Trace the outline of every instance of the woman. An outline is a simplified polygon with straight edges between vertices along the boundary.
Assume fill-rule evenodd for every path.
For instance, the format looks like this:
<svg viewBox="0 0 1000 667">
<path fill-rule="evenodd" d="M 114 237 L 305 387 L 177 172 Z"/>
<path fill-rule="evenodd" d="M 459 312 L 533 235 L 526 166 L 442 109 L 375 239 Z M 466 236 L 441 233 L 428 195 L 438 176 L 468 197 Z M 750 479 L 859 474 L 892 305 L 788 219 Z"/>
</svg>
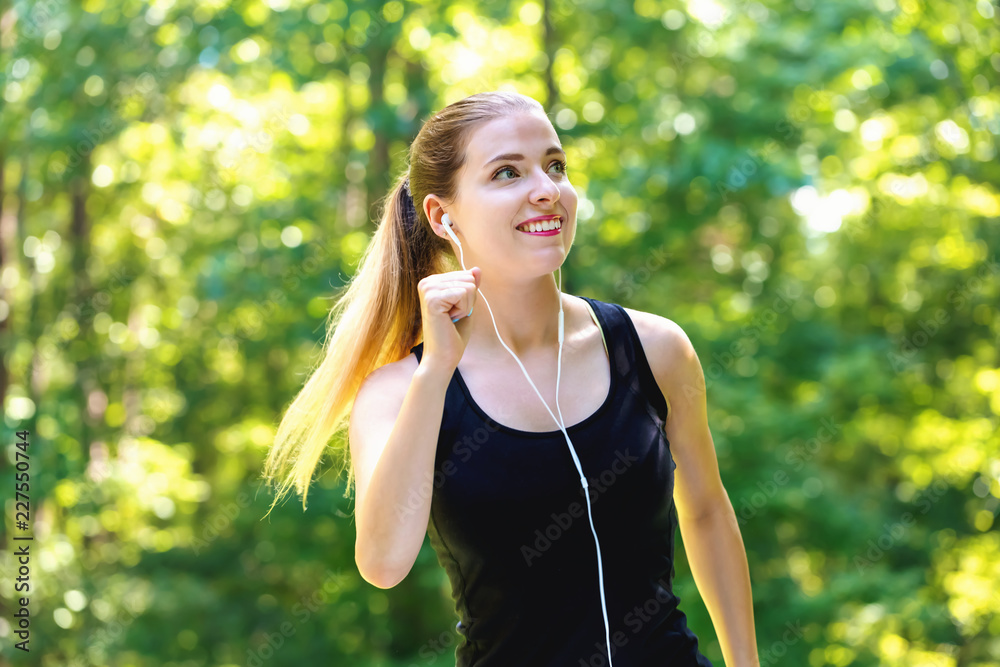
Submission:
<svg viewBox="0 0 1000 667">
<path fill-rule="evenodd" d="M 283 418 L 267 462 L 266 477 L 285 477 L 276 501 L 294 484 L 305 502 L 309 481 L 327 443 L 349 416 L 349 451 L 337 450 L 356 484 L 356 561 L 362 577 L 379 588 L 392 588 L 408 574 L 427 535 L 451 582 L 463 640 L 455 650 L 459 667 L 616 665 L 620 667 L 712 665 L 702 654 L 672 591 L 674 532 L 679 520 L 694 577 L 715 625 L 727 666 L 757 665 L 748 566 L 735 515 L 720 478 L 706 415 L 705 383 L 699 361 L 684 331 L 667 318 L 562 293 L 552 274 L 564 263 L 576 231 L 577 196 L 567 174 L 565 153 L 540 103 L 515 92 L 490 92 L 469 96 L 428 119 L 410 148 L 410 169 L 391 192 L 379 227 L 348 290 L 332 311 L 324 358 Z M 564 314 L 564 341 L 559 336 L 560 303 Z"/>
</svg>

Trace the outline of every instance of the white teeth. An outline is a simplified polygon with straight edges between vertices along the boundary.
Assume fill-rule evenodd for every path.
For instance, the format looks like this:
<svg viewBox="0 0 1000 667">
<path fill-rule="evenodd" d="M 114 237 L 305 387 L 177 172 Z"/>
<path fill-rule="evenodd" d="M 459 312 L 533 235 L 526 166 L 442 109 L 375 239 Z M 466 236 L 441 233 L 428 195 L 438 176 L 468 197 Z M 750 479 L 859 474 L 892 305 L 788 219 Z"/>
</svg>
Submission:
<svg viewBox="0 0 1000 667">
<path fill-rule="evenodd" d="M 538 223 L 529 223 L 518 228 L 524 231 L 533 232 L 546 231 L 561 228 L 561 220 L 557 219 L 545 221 Z"/>
</svg>

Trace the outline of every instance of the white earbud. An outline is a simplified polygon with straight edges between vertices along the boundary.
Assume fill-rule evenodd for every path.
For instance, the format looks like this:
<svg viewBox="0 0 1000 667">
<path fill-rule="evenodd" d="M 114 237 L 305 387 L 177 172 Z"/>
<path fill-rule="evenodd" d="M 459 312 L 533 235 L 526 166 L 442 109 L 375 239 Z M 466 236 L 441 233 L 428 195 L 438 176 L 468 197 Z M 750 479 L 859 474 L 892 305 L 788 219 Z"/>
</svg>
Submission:
<svg viewBox="0 0 1000 667">
<path fill-rule="evenodd" d="M 601 592 L 602 610 L 606 628 L 606 645 L 608 649 L 608 666 L 613 667 L 610 650 L 610 631 L 606 608 L 603 581 L 603 568 L 599 543 L 593 521 L 589 494 L 586 490 L 589 486 L 574 448 L 570 439 L 563 419 L 559 402 L 559 390 L 561 371 L 562 352 L 564 337 L 564 314 L 561 289 L 561 269 L 560 267 L 558 288 L 559 292 L 558 334 L 559 347 L 557 365 L 556 397 L 555 402 L 560 417 L 556 418 L 515 353 L 505 344 L 500 336 L 490 305 L 481 291 L 477 290 L 487 304 L 498 338 L 503 346 L 512 355 L 538 396 L 541 400 L 563 434 L 569 447 L 571 455 L 579 473 L 588 511 L 588 515 L 597 550 L 599 584 Z M 442 217 L 444 229 L 460 248 L 460 260 L 463 270 L 467 270 L 464 264 L 464 254 L 461 243 L 452 228 L 454 223 L 446 212 Z"/>
<path fill-rule="evenodd" d="M 445 230 L 458 245 L 461 250 L 461 243 L 452 228 L 453 223 L 448 213 L 444 213 L 442 217 L 442 221 Z"/>
</svg>

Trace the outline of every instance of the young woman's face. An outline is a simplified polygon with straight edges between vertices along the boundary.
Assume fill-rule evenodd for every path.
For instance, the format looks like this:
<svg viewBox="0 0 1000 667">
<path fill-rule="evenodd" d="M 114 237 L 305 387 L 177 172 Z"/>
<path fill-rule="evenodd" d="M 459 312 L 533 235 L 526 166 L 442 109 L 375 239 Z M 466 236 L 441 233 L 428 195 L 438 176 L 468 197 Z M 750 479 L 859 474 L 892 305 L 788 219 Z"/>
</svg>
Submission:
<svg viewBox="0 0 1000 667">
<path fill-rule="evenodd" d="M 553 127 L 543 112 L 522 112 L 488 122 L 476 129 L 470 137 L 465 163 L 459 175 L 457 200 L 445 209 L 460 232 L 466 267 L 479 266 L 506 274 L 509 279 L 533 278 L 556 270 L 563 262 L 573 242 L 578 200 L 577 194 L 566 173 L 566 155 Z M 561 227 L 556 233 L 542 234 L 519 231 L 518 225 L 535 217 L 559 215 Z"/>
</svg>

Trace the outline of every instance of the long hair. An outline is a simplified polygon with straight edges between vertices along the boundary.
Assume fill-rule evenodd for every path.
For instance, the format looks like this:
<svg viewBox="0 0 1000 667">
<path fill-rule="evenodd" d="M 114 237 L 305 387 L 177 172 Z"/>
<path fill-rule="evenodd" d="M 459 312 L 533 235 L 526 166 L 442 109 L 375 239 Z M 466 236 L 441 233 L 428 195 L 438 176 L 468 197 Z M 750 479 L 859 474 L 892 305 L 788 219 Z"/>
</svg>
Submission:
<svg viewBox="0 0 1000 667">
<path fill-rule="evenodd" d="M 346 429 L 357 392 L 366 377 L 378 367 L 403 359 L 422 338 L 421 310 L 417 285 L 426 276 L 450 270 L 458 262 L 448 241 L 434 233 L 420 202 L 431 192 L 449 203 L 457 198 L 456 175 L 465 163 L 467 146 L 473 130 L 486 122 L 513 113 L 545 111 L 540 102 L 515 92 L 494 91 L 475 94 L 453 103 L 426 120 L 408 150 L 408 173 L 400 174 L 393 188 L 380 203 L 379 225 L 361 257 L 358 270 L 329 311 L 322 358 L 282 417 L 265 463 L 263 477 L 273 485 L 276 478 L 281 480 L 270 509 L 294 486 L 306 510 L 307 493 L 315 471 L 328 445 L 339 467 L 338 476 L 348 469 L 346 498 L 350 493 L 355 479 Z"/>
</svg>

